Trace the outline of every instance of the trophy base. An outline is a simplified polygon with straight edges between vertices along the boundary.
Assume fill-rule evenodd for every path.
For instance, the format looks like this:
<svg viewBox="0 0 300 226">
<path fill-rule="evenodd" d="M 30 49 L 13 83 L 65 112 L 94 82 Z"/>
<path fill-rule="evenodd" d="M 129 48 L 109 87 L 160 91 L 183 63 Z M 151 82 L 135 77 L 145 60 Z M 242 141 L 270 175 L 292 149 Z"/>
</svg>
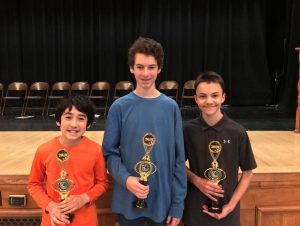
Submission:
<svg viewBox="0 0 300 226">
<path fill-rule="evenodd" d="M 222 207 L 216 207 L 208 206 L 208 211 L 212 213 L 218 213 L 218 214 L 222 212 Z"/>
<path fill-rule="evenodd" d="M 219 201 L 214 201 L 210 199 L 207 200 L 206 204 L 209 212 L 214 213 L 218 213 L 218 214 L 222 212 L 222 205 L 219 199 L 219 198 L 216 199 Z"/>
<path fill-rule="evenodd" d="M 141 204 L 138 202 L 134 202 L 133 205 L 134 208 L 140 210 L 147 209 L 147 204 L 145 202 L 142 204 Z"/>
</svg>

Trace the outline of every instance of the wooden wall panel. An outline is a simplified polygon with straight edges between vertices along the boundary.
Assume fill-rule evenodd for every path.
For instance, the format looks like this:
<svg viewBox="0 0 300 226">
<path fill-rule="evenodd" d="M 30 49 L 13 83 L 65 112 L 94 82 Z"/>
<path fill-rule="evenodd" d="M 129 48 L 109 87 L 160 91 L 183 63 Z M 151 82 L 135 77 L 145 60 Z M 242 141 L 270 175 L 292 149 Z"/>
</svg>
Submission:
<svg viewBox="0 0 300 226">
<path fill-rule="evenodd" d="M 241 209 L 241 225 L 244 226 L 254 226 L 255 224 L 255 209 Z"/>
<path fill-rule="evenodd" d="M 299 220 L 296 214 L 299 214 L 300 200 L 300 173 L 259 173 L 254 175 L 248 190 L 241 201 L 241 222 L 242 226 L 289 226 L 299 226 Z"/>
<path fill-rule="evenodd" d="M 257 213 L 256 226 L 266 226 L 270 225 L 275 226 L 294 226 L 299 225 L 300 219 L 300 206 L 260 206 L 258 207 L 257 208 Z"/>
<path fill-rule="evenodd" d="M 241 226 L 299 226 L 300 218 L 300 173 L 258 173 L 254 175 L 248 190 L 241 201 Z M 33 217 L 40 216 L 40 210 L 29 195 L 26 189 L 28 176 L 24 175 L 17 175 L 13 176 L 9 175 L 0 175 L 0 189 L 2 200 L 1 198 L 0 215 L 0 222 L 9 217 Z M 112 213 L 110 209 L 112 190 L 112 181 L 110 177 L 110 185 L 108 190 L 96 203 L 98 210 L 99 222 L 101 222 L 101 226 L 117 226 L 116 219 L 116 214 Z M 10 206 L 8 203 L 8 197 L 10 194 L 27 195 L 27 203 L 25 207 L 20 207 Z"/>
</svg>

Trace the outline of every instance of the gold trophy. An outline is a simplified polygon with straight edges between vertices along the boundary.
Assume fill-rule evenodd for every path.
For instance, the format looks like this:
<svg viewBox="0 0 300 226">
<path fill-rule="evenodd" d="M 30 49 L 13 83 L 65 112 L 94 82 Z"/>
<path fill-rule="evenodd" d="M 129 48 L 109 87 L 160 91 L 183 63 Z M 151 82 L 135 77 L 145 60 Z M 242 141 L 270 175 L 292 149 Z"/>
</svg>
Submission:
<svg viewBox="0 0 300 226">
<path fill-rule="evenodd" d="M 154 134 L 148 133 L 146 133 L 143 137 L 142 141 L 145 152 L 145 154 L 142 158 L 142 160 L 135 164 L 134 167 L 135 172 L 136 172 L 140 175 L 140 179 L 139 182 L 144 185 L 148 185 L 148 178 L 149 176 L 157 171 L 157 166 L 153 163 L 151 162 L 150 153 L 154 146 L 156 141 Z M 147 205 L 145 199 L 137 199 L 137 201 L 133 203 L 134 207 L 140 209 L 146 209 Z"/>
<path fill-rule="evenodd" d="M 67 150 L 63 149 L 57 151 L 56 158 L 59 164 L 61 171 L 59 175 L 59 177 L 52 186 L 52 187 L 55 191 L 59 193 L 60 197 L 60 201 L 64 201 L 68 196 L 69 192 L 74 189 L 75 185 L 75 183 L 71 180 L 67 178 L 68 174 L 65 169 L 66 167 L 67 162 L 69 158 L 69 154 Z M 72 222 L 74 215 L 70 213 L 68 215 L 69 217 L 69 221 Z"/>
<path fill-rule="evenodd" d="M 226 177 L 226 173 L 220 168 L 218 168 L 218 164 L 217 160 L 219 156 L 222 149 L 222 144 L 218 141 L 211 141 L 208 146 L 210 154 L 213 160 L 211 164 L 212 168 L 208 168 L 204 173 L 205 178 L 206 178 L 215 184 L 218 185 L 220 181 L 224 180 Z M 210 199 L 209 200 L 207 207 L 208 205 L 208 211 L 214 213 L 221 213 L 222 211 L 222 206 L 219 202 L 219 198 L 215 197 L 218 201 L 214 201 Z"/>
</svg>

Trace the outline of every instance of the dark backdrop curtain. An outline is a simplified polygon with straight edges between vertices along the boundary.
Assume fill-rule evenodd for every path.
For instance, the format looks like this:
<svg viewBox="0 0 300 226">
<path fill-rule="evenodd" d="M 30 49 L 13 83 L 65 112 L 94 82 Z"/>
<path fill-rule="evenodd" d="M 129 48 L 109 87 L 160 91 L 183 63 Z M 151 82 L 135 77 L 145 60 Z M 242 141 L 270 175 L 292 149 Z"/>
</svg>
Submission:
<svg viewBox="0 0 300 226">
<path fill-rule="evenodd" d="M 296 47 L 300 47 L 300 2 L 296 0 L 287 0 L 287 11 L 286 38 L 287 36 L 285 55 L 284 60 L 284 64 L 285 72 L 281 82 L 280 91 L 280 106 L 282 106 L 282 109 L 289 113 L 293 116 L 295 116 L 295 111 L 297 104 L 297 85 L 299 77 L 298 72 L 299 67 L 298 60 L 298 54 L 295 50 Z"/>
<path fill-rule="evenodd" d="M 1 0 L 0 11 L 0 81 L 6 85 L 14 81 L 23 81 L 30 84 L 36 81 L 46 81 L 52 84 L 57 81 L 67 81 L 72 82 L 84 80 L 90 83 L 101 80 L 108 80 L 112 85 L 121 80 L 134 80 L 129 72 L 127 62 L 127 49 L 138 36 L 147 36 L 155 39 L 163 45 L 165 52 L 165 65 L 157 83 L 166 80 L 177 80 L 181 86 L 189 79 L 194 79 L 198 73 L 207 70 L 214 70 L 222 75 L 226 81 L 227 104 L 238 105 L 259 105 L 272 104 L 280 99 L 284 102 L 282 96 L 286 89 L 292 89 L 291 95 L 295 94 L 295 86 L 289 84 L 288 74 L 283 69 L 284 55 L 286 51 L 284 43 L 290 40 L 285 34 L 290 34 L 286 26 L 292 18 L 287 15 L 292 9 L 291 5 L 294 1 L 287 2 L 283 0 L 274 1 L 268 0 L 248 0 L 244 1 L 232 0 L 185 0 L 157 0 L 147 1 L 129 0 L 125 1 L 115 0 L 106 1 L 92 0 L 73 1 L 69 0 Z M 280 96 L 276 97 L 274 78 L 275 72 L 281 75 Z"/>
</svg>

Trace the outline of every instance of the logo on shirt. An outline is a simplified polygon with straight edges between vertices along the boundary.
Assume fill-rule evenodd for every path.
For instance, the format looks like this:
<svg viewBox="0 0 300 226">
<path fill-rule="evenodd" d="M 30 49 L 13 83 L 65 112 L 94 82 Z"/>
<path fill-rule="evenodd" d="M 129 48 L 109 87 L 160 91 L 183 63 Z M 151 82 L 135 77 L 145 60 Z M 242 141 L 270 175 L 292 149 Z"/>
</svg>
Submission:
<svg viewBox="0 0 300 226">
<path fill-rule="evenodd" d="M 223 139 L 223 143 L 226 144 L 230 144 L 231 142 L 231 140 L 229 139 L 227 140 Z"/>
</svg>

